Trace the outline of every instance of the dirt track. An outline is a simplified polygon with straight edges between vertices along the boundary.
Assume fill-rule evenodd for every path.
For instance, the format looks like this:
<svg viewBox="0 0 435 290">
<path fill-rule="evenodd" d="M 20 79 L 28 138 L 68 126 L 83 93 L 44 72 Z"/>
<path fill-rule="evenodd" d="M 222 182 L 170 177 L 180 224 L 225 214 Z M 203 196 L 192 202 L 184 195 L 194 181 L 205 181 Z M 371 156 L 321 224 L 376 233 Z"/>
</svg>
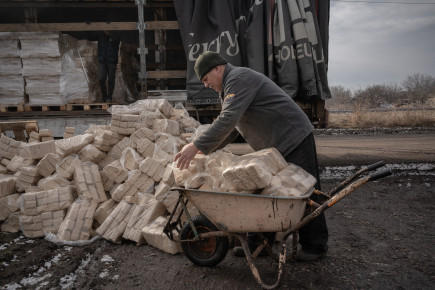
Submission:
<svg viewBox="0 0 435 290">
<path fill-rule="evenodd" d="M 424 134 L 387 134 L 365 135 L 316 135 L 320 167 L 325 171 L 332 166 L 367 165 L 382 159 L 389 165 L 395 163 L 394 175 L 363 186 L 330 209 L 326 213 L 330 236 L 328 257 L 315 263 L 290 262 L 286 264 L 286 272 L 281 288 L 310 289 L 435 289 L 435 226 L 433 222 L 435 218 L 435 133 Z M 137 246 L 127 241 L 118 246 L 100 239 L 89 245 L 72 247 L 68 246 L 58 246 L 42 239 L 28 239 L 17 234 L 1 234 L 0 236 L 0 286 L 4 289 L 15 289 L 20 286 L 25 289 L 57 289 L 64 288 L 87 289 L 259 289 L 244 258 L 236 258 L 229 252 L 224 261 L 214 268 L 203 268 L 195 266 L 181 254 L 169 255 L 147 245 Z M 265 257 L 256 260 L 264 279 L 269 282 L 273 281 L 277 271 L 275 262 Z M 341 181 L 325 175 L 322 185 L 324 191 L 328 191 Z M 408 170 L 406 163 L 428 163 L 424 170 Z M 234 144 L 233 150 L 250 150 Z"/>
</svg>

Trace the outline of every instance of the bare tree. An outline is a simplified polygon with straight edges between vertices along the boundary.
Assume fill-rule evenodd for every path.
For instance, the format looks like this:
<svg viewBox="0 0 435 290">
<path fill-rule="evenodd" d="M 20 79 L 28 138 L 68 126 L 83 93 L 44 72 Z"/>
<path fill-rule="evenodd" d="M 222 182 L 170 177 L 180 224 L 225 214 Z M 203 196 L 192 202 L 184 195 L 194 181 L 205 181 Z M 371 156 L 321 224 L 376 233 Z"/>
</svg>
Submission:
<svg viewBox="0 0 435 290">
<path fill-rule="evenodd" d="M 332 98 L 326 101 L 326 104 L 328 108 L 342 110 L 351 108 L 352 98 L 352 94 L 351 90 L 346 88 L 342 86 L 331 86 L 330 89 Z"/>
<path fill-rule="evenodd" d="M 402 94 L 401 89 L 398 85 L 393 83 L 393 84 L 372 85 L 364 89 L 357 90 L 354 94 L 354 102 L 355 108 L 378 108 L 387 105 L 393 104 L 401 98 Z"/>
<path fill-rule="evenodd" d="M 431 95 L 435 93 L 435 78 L 429 75 L 418 73 L 414 73 L 416 74 L 409 75 L 402 84 L 404 88 L 408 91 L 407 95 L 411 102 L 424 103 Z"/>
</svg>

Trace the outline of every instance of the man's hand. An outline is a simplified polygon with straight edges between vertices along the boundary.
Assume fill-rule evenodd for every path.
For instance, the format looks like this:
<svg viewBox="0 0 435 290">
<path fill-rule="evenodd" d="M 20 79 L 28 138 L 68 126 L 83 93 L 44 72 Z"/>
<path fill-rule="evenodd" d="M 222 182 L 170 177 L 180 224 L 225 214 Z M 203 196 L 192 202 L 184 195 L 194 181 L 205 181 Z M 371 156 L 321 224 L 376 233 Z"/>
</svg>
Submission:
<svg viewBox="0 0 435 290">
<path fill-rule="evenodd" d="M 180 152 L 175 155 L 174 162 L 177 162 L 177 168 L 181 169 L 186 169 L 189 167 L 190 163 L 194 158 L 198 152 L 201 152 L 199 150 L 194 143 L 190 143 L 186 145 L 185 145 Z"/>
</svg>

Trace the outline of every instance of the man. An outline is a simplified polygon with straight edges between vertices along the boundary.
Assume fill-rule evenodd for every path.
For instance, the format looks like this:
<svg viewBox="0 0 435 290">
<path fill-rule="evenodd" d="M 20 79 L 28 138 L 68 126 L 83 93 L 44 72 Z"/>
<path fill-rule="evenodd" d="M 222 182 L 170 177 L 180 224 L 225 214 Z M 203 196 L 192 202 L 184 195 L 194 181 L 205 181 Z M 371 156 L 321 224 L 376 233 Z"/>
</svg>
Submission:
<svg viewBox="0 0 435 290">
<path fill-rule="evenodd" d="M 101 91 L 102 95 L 102 102 L 112 102 L 112 95 L 114 90 L 115 84 L 115 80 L 116 68 L 118 61 L 118 53 L 119 49 L 120 39 L 117 35 L 113 33 L 108 31 L 103 31 L 105 32 L 98 35 L 98 52 L 99 74 L 98 78 Z M 106 79 L 108 82 L 108 86 L 106 89 Z"/>
<path fill-rule="evenodd" d="M 206 131 L 184 147 L 174 158 L 179 169 L 186 169 L 198 152 L 208 154 L 217 149 L 223 147 L 232 141 L 232 133 L 235 128 L 254 150 L 259 150 L 274 147 L 279 150 L 286 160 L 299 166 L 317 178 L 316 188 L 320 190 L 320 184 L 315 143 L 313 133 L 313 127 L 307 116 L 293 100 L 286 93 L 267 77 L 248 68 L 242 67 L 236 67 L 228 63 L 218 54 L 214 52 L 206 51 L 198 58 L 195 64 L 195 71 L 201 81 L 205 86 L 219 92 L 222 105 L 222 110 L 218 117 Z M 301 249 L 297 255 L 298 260 L 311 261 L 316 260 L 326 255 L 327 250 L 328 232 L 324 213 L 299 230 Z M 252 236 L 248 235 L 248 244 Z M 252 239 L 251 244 L 256 241 Z"/>
</svg>

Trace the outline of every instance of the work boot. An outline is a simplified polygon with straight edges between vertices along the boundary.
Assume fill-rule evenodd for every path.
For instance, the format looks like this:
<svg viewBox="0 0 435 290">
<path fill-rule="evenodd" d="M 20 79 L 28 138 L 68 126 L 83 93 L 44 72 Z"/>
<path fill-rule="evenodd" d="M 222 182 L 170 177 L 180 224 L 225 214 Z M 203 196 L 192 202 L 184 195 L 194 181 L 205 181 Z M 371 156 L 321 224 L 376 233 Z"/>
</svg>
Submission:
<svg viewBox="0 0 435 290">
<path fill-rule="evenodd" d="M 296 253 L 296 259 L 299 261 L 310 262 L 318 260 L 326 256 L 326 252 L 318 254 L 306 251 L 307 250 L 301 249 Z"/>
</svg>

